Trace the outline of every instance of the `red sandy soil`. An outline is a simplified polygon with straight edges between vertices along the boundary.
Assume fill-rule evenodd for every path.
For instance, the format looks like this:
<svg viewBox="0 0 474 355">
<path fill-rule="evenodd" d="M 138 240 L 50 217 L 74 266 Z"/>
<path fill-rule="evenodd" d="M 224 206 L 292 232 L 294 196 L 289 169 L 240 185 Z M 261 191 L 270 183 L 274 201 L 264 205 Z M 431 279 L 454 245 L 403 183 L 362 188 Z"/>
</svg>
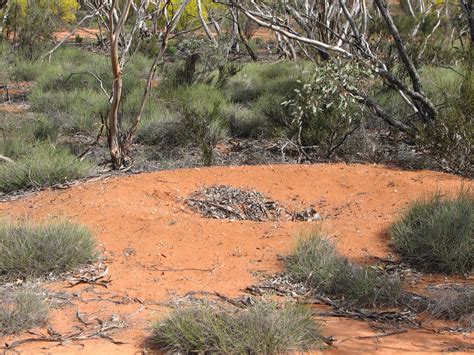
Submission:
<svg viewBox="0 0 474 355">
<path fill-rule="evenodd" d="M 75 40 L 75 39 L 78 34 L 81 38 L 86 39 L 97 39 L 96 35 L 100 33 L 99 29 L 93 28 L 80 28 L 76 30 L 74 34 L 69 36 L 68 40 L 71 41 Z M 60 31 L 62 32 L 58 32 L 54 33 L 54 38 L 58 41 L 60 41 L 64 39 L 64 37 L 70 34 L 70 31 Z"/>
<path fill-rule="evenodd" d="M 386 230 L 413 200 L 436 191 L 454 193 L 462 186 L 473 186 L 472 182 L 448 174 L 426 171 L 401 171 L 380 166 L 336 164 L 332 165 L 288 165 L 241 167 L 222 167 L 156 172 L 89 182 L 64 190 L 45 191 L 19 200 L 0 204 L 0 216 L 27 217 L 36 220 L 53 216 L 66 216 L 88 226 L 95 232 L 112 278 L 108 289 L 89 285 L 80 285 L 70 289 L 65 281 L 48 285 L 53 289 L 79 293 L 79 297 L 72 305 L 53 312 L 50 323 L 56 331 L 70 332 L 79 324 L 75 311 L 104 319 L 115 313 L 127 321 L 127 328 L 112 337 L 126 343 L 119 346 L 103 338 L 55 346 L 51 343 L 31 343 L 18 348 L 24 353 L 132 354 L 144 352 L 143 340 L 148 335 L 150 323 L 170 310 L 155 303 L 174 300 L 191 291 L 216 291 L 229 297 L 242 296 L 246 287 L 258 282 L 258 274 L 272 274 L 284 269 L 277 256 L 292 250 L 297 232 L 313 226 L 311 222 L 255 222 L 206 219 L 188 209 L 183 202 L 190 193 L 203 187 L 218 184 L 255 189 L 295 209 L 313 206 L 323 215 L 323 226 L 336 237 L 340 252 L 357 262 L 372 263 L 371 257 L 387 257 L 392 252 Z M 323 352 L 338 353 L 360 352 L 367 353 L 422 352 L 431 353 L 451 349 L 465 349 L 473 344 L 472 335 L 436 334 L 427 330 L 409 330 L 402 334 L 379 338 L 359 339 L 355 337 L 379 334 L 367 322 L 334 318 L 323 318 L 323 335 L 336 337 L 335 346 Z M 25 334 L 0 340 L 3 343 L 32 336 Z M 129 301 L 122 304 L 109 302 L 128 295 Z M 441 283 L 450 281 L 442 277 L 431 277 L 431 281 Z M 465 278 L 461 282 L 472 283 L 472 278 Z"/>
<path fill-rule="evenodd" d="M 22 113 L 28 110 L 29 106 L 28 102 L 19 102 L 15 101 L 15 97 L 20 96 L 26 95 L 30 92 L 34 82 L 11 82 L 5 84 L 8 85 L 8 94 L 11 100 L 7 102 L 2 102 L 1 100 L 4 100 L 6 96 L 6 89 L 0 89 L 0 108 L 0 112 L 13 113 Z M 0 84 L 4 84 L 0 82 Z"/>
</svg>

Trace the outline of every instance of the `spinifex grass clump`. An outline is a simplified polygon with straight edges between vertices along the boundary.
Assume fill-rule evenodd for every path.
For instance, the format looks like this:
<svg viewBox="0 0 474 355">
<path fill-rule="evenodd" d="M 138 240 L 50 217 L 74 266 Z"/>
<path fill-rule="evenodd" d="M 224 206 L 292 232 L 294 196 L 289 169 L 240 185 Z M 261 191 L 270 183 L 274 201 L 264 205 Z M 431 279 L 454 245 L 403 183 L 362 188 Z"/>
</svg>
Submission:
<svg viewBox="0 0 474 355">
<path fill-rule="evenodd" d="M 322 342 L 318 327 L 314 320 L 310 309 L 300 305 L 288 304 L 280 307 L 273 303 L 260 302 L 244 310 L 233 313 L 227 310 L 213 308 L 208 304 L 201 305 L 191 308 L 179 308 L 166 319 L 158 322 L 154 325 L 151 341 L 154 346 L 162 350 L 181 353 L 198 353 L 253 354 L 273 354 L 318 348 Z"/>
<path fill-rule="evenodd" d="M 4 220 L 0 222 L 0 277 L 13 278 L 43 277 L 53 273 L 63 273 L 83 264 L 91 262 L 96 258 L 97 254 L 95 249 L 96 243 L 90 231 L 84 227 L 64 220 L 54 221 L 48 223 L 34 224 L 27 222 L 14 222 Z"/>
<path fill-rule="evenodd" d="M 474 267 L 474 194 L 470 191 L 462 190 L 456 197 L 443 197 L 439 193 L 429 198 L 415 202 L 404 216 L 391 227 L 390 233 L 396 248 L 404 261 L 420 270 L 428 272 L 437 272 L 449 274 L 464 273 L 471 273 Z"/>
<path fill-rule="evenodd" d="M 8 193 L 17 190 L 36 187 L 51 186 L 58 183 L 63 183 L 84 177 L 91 173 L 92 169 L 92 164 L 86 161 L 81 161 L 64 149 L 55 148 L 48 144 L 41 144 L 32 148 L 29 153 L 12 163 L 8 163 L 0 164 L 0 192 Z"/>
<path fill-rule="evenodd" d="M 382 306 L 391 306 L 396 305 L 402 294 L 402 285 L 399 279 L 380 274 L 375 270 L 357 265 L 350 262 L 344 257 L 338 254 L 334 243 L 324 236 L 320 229 L 316 229 L 304 234 L 299 241 L 295 251 L 286 258 L 288 273 L 293 280 L 304 283 L 318 293 L 334 297 L 342 298 L 348 305 L 369 307 Z"/>
<path fill-rule="evenodd" d="M 13 291 L 9 290 L 8 292 L 0 292 L 0 335 L 7 335 L 30 329 L 42 325 L 46 322 L 48 315 L 48 309 L 42 296 L 30 290 L 19 290 Z"/>
</svg>

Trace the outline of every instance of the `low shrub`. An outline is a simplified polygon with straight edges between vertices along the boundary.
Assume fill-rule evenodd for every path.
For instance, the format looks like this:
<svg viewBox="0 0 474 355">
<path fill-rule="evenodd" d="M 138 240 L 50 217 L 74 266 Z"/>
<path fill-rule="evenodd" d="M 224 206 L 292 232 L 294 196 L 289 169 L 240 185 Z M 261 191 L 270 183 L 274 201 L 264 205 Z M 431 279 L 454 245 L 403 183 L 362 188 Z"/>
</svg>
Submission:
<svg viewBox="0 0 474 355">
<path fill-rule="evenodd" d="M 446 319 L 453 321 L 461 321 L 465 320 L 467 324 L 474 325 L 474 287 L 469 286 L 459 290 L 444 290 L 436 292 L 430 306 L 430 314 L 436 318 Z"/>
<path fill-rule="evenodd" d="M 286 101 L 287 97 L 282 95 L 271 93 L 267 93 L 262 95 L 261 95 L 255 103 L 254 111 L 259 113 L 265 117 L 268 124 L 272 128 L 272 132 L 282 131 L 282 130 L 286 131 L 289 127 L 287 126 L 290 120 L 290 114 L 288 109 L 281 104 Z"/>
<path fill-rule="evenodd" d="M 24 136 L 20 135 L 21 136 L 5 135 L 0 142 L 0 154 L 15 160 L 27 154 L 30 148 L 31 150 L 31 145 L 27 144 Z M 0 187 L 2 184 L 0 181 Z"/>
<path fill-rule="evenodd" d="M 266 94 L 286 97 L 294 91 L 298 86 L 298 81 L 301 77 L 301 72 L 306 64 L 303 62 L 299 63 L 285 62 L 281 62 L 273 64 L 257 64 L 255 63 L 247 64 L 242 71 L 230 80 L 226 87 L 226 93 L 232 102 L 244 104 L 251 104 L 260 98 L 259 97 Z"/>
<path fill-rule="evenodd" d="M 34 111 L 42 113 L 47 116 L 59 115 L 64 131 L 74 133 L 78 132 L 89 133 L 96 130 L 101 124 L 101 118 L 107 116 L 108 104 L 107 98 L 102 94 L 90 89 L 80 89 L 62 92 L 58 91 L 43 91 L 39 88 L 34 90 L 30 98 L 31 107 Z"/>
<path fill-rule="evenodd" d="M 436 95 L 439 102 L 443 102 L 437 119 L 433 125 L 424 126 L 420 131 L 418 142 L 418 148 L 435 160 L 438 166 L 447 171 L 468 176 L 473 176 L 474 172 L 474 160 L 473 156 L 474 138 L 474 114 L 472 108 L 474 105 L 474 57 L 470 64 L 466 64 L 466 68 L 462 77 L 458 73 L 453 79 L 453 73 L 449 71 L 449 75 L 440 75 L 437 81 L 439 84 L 435 86 L 441 94 Z"/>
<path fill-rule="evenodd" d="M 43 64 L 30 96 L 31 109 L 48 117 L 55 116 L 59 117 L 64 131 L 72 133 L 90 133 L 100 127 L 102 118 L 107 116 L 109 106 L 108 99 L 104 92 L 110 92 L 112 88 L 113 76 L 107 58 L 100 54 L 66 47 L 60 49 L 54 53 L 50 62 Z M 124 76 L 124 102 L 123 123 L 125 127 L 128 123 L 128 119 L 136 113 L 143 93 L 144 84 L 143 80 L 148 61 L 140 55 L 135 55 L 127 65 L 127 70 Z"/>
<path fill-rule="evenodd" d="M 209 85 L 197 84 L 199 85 L 185 86 L 177 90 L 175 95 L 172 100 L 175 107 L 179 110 L 182 117 L 182 121 L 186 127 L 188 132 L 187 136 L 200 146 L 203 163 L 206 165 L 212 164 L 214 157 L 213 150 L 218 141 L 226 135 L 227 127 L 227 122 L 224 117 L 223 110 L 228 101 L 225 98 L 219 90 Z"/>
<path fill-rule="evenodd" d="M 427 272 L 435 272 L 451 274 L 472 272 L 474 265 L 474 194 L 467 190 L 462 190 L 456 197 L 444 197 L 438 193 L 433 196 L 415 202 L 407 212 L 390 228 L 390 233 L 395 246 L 403 261 L 420 270 Z"/>
<path fill-rule="evenodd" d="M 366 76 L 358 66 L 343 62 L 337 63 L 330 62 L 323 65 L 318 65 L 308 72 L 306 77 L 299 82 L 293 93 L 287 95 L 288 99 L 283 103 L 287 113 L 286 124 L 287 129 L 286 136 L 298 145 L 309 146 L 318 146 L 326 152 L 326 158 L 330 158 L 331 154 L 342 145 L 350 134 L 358 127 L 362 109 L 358 103 L 355 95 L 350 94 L 349 90 L 357 91 L 357 85 L 364 80 Z"/>
<path fill-rule="evenodd" d="M 377 272 L 373 269 L 356 265 L 337 253 L 335 244 L 324 236 L 320 230 L 316 229 L 302 235 L 295 250 L 286 260 L 288 273 L 293 280 L 303 282 L 317 293 L 340 297 L 349 305 L 373 307 L 378 306 L 392 306 L 397 304 L 402 294 L 402 284 L 398 278 L 391 278 Z"/>
<path fill-rule="evenodd" d="M 44 325 L 46 323 L 48 316 L 48 309 L 42 296 L 30 290 L 16 290 L 13 292 L 9 291 L 0 292 L 0 335 L 8 335 L 27 330 L 36 327 Z"/>
<path fill-rule="evenodd" d="M 54 147 L 48 144 L 40 144 L 33 147 L 30 152 L 13 163 L 4 164 L 0 165 L 0 191 L 6 193 L 21 189 L 49 186 L 85 177 L 92 172 L 93 168 L 91 163 L 87 161 L 81 161 L 64 149 Z"/>
<path fill-rule="evenodd" d="M 45 141 L 55 142 L 58 137 L 60 128 L 58 123 L 51 119 L 45 117 L 41 117 L 34 123 L 34 128 L 33 135 L 36 140 Z"/>
<path fill-rule="evenodd" d="M 259 302 L 242 311 L 234 313 L 224 310 L 217 310 L 206 304 L 191 308 L 179 308 L 165 320 L 157 322 L 154 326 L 151 341 L 154 346 L 162 350 L 181 353 L 211 353 L 256 354 L 272 354 L 314 349 L 321 345 L 321 337 L 318 327 L 313 318 L 313 314 L 311 310 L 300 305 L 288 304 L 280 308 L 274 303 Z"/>
<path fill-rule="evenodd" d="M 266 119 L 266 117 L 257 110 L 248 109 L 239 105 L 229 105 L 225 111 L 225 115 L 228 119 L 229 123 L 229 132 L 232 137 L 243 138 L 259 138 L 263 136 L 268 136 L 270 128 Z"/>
<path fill-rule="evenodd" d="M 137 141 L 142 144 L 154 146 L 159 146 L 164 149 L 184 145 L 188 141 L 187 136 L 188 132 L 186 127 L 183 123 L 178 113 L 165 109 L 160 111 L 160 115 L 156 115 L 149 119 L 144 121 L 140 126 L 137 133 Z"/>
<path fill-rule="evenodd" d="M 0 223 L 0 276 L 9 279 L 16 278 L 45 277 L 52 273 L 61 273 L 69 271 L 80 265 L 94 261 L 97 255 L 95 250 L 96 244 L 91 232 L 86 227 L 63 220 L 53 221 L 36 224 L 24 221 L 14 222 L 3 219 Z"/>
<path fill-rule="evenodd" d="M 13 65 L 9 66 L 8 71 L 9 76 L 11 80 L 16 82 L 29 81 L 33 81 L 37 79 L 41 74 L 42 70 L 44 69 L 44 65 L 42 63 L 35 61 L 21 60 L 23 61 L 16 61 Z"/>
</svg>

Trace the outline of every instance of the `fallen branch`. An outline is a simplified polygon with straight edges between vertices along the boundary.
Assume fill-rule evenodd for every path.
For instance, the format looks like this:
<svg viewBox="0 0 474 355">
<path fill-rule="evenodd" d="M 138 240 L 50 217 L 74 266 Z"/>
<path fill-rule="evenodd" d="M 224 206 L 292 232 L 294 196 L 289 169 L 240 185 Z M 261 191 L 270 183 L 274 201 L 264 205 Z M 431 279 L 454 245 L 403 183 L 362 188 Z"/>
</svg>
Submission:
<svg viewBox="0 0 474 355">
<path fill-rule="evenodd" d="M 93 18 L 100 13 L 100 11 L 104 5 L 105 4 L 103 4 L 93 12 L 90 14 L 86 15 L 76 24 L 75 28 L 68 33 L 64 38 L 49 51 L 41 56 L 39 60 L 44 60 L 47 56 L 50 61 L 50 59 L 52 54 L 62 45 L 73 35 L 75 34 L 82 24 L 83 23 L 87 20 Z"/>
<path fill-rule="evenodd" d="M 168 267 L 165 266 L 165 269 L 157 269 L 156 267 L 152 266 L 152 270 L 154 271 L 165 272 L 178 272 L 191 271 L 208 272 L 212 272 L 219 268 L 217 267 L 212 268 L 208 269 L 192 268 L 187 268 L 175 269 Z"/>
<path fill-rule="evenodd" d="M 0 160 L 2 160 L 8 163 L 14 163 L 14 161 L 10 158 L 7 157 L 0 154 Z"/>
<path fill-rule="evenodd" d="M 91 284 L 101 286 L 107 288 L 108 288 L 108 284 L 111 282 L 110 277 L 105 277 L 108 276 L 109 270 L 106 266 L 105 270 L 97 275 L 89 276 L 82 276 L 76 277 L 72 279 L 69 281 L 70 285 L 69 287 L 71 288 L 80 284 Z"/>
<path fill-rule="evenodd" d="M 359 336 L 351 338 L 347 338 L 341 341 L 341 343 L 344 341 L 351 339 L 363 340 L 364 339 L 376 339 L 384 337 L 406 333 L 407 331 L 406 329 L 402 329 L 400 330 L 393 331 L 391 332 L 378 334 L 370 336 Z"/>
</svg>

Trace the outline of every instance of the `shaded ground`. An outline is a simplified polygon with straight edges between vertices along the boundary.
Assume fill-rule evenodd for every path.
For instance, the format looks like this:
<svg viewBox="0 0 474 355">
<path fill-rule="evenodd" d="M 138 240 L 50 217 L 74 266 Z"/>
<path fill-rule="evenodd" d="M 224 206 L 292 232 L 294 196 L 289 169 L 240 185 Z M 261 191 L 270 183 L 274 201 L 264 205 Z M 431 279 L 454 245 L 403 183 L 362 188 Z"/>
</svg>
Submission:
<svg viewBox="0 0 474 355">
<path fill-rule="evenodd" d="M 83 354 L 136 353 L 144 349 L 143 340 L 149 333 L 150 322 L 168 312 L 167 302 L 179 299 L 194 291 L 218 292 L 229 297 L 242 296 L 245 288 L 257 282 L 264 275 L 273 274 L 284 269 L 278 256 L 291 250 L 297 232 L 311 226 L 314 222 L 259 222 L 206 219 L 188 209 L 184 201 L 191 193 L 206 186 L 221 184 L 257 190 L 297 211 L 311 206 L 322 215 L 324 227 L 335 235 L 340 252 L 357 262 L 373 263 L 374 257 L 387 258 L 392 253 L 386 229 L 414 199 L 436 191 L 455 193 L 461 185 L 472 185 L 472 181 L 441 173 L 425 171 L 399 171 L 379 166 L 332 164 L 328 165 L 285 165 L 242 167 L 222 167 L 166 171 L 105 179 L 80 185 L 64 190 L 47 191 L 15 201 L 0 203 L 0 215 L 38 219 L 53 216 L 67 216 L 92 228 L 96 234 L 104 257 L 103 263 L 109 267 L 111 278 L 107 288 L 96 285 L 77 285 L 71 289 L 66 281 L 48 284 L 51 289 L 68 293 L 71 305 L 52 312 L 51 326 L 58 332 L 72 332 L 75 326 L 86 326 L 75 316 L 78 309 L 86 318 L 117 319 L 127 322 L 125 328 L 113 334 L 113 339 L 125 344 L 115 344 L 108 339 L 76 341 L 58 346 L 54 343 L 40 342 L 23 345 L 18 348 L 27 353 L 78 353 Z M 432 331 L 407 329 L 405 333 L 377 338 L 362 338 L 382 333 L 371 324 L 350 319 L 324 318 L 324 335 L 337 338 L 329 352 L 438 352 L 444 350 L 467 350 L 473 343 L 472 334 L 437 334 Z M 445 283 L 450 281 L 442 277 L 424 277 L 415 287 L 419 288 L 427 282 Z M 14 338 L 0 339 L 3 343 L 32 336 L 25 334 Z M 439 329 L 439 325 L 428 321 L 426 329 Z M 472 278 L 457 278 L 456 282 L 473 283 Z"/>
</svg>

